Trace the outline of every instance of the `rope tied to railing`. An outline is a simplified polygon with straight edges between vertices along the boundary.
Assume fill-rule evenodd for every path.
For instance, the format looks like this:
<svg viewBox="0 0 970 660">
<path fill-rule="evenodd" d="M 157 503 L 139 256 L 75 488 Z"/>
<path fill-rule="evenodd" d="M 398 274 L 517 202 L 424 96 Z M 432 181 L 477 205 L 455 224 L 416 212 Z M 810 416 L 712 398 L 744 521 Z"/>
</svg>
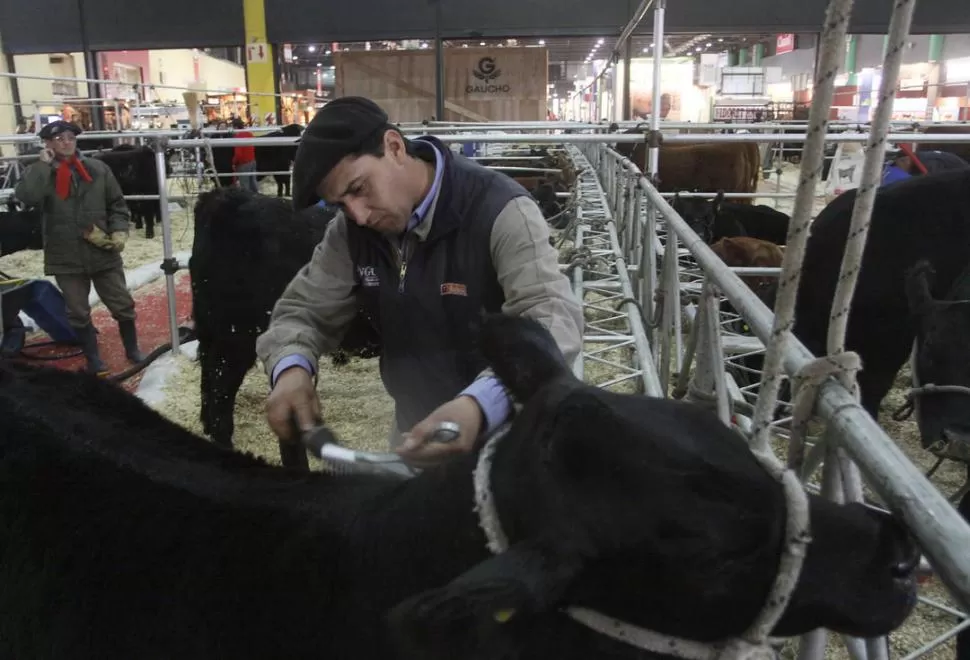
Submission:
<svg viewBox="0 0 970 660">
<path fill-rule="evenodd" d="M 664 301 L 663 291 L 658 288 L 654 293 L 654 301 L 657 307 L 657 316 L 653 319 L 650 318 L 644 309 L 640 301 L 631 297 L 623 297 L 615 304 L 615 308 L 618 312 L 622 306 L 626 304 L 632 304 L 637 308 L 643 325 L 648 329 L 654 329 L 659 328 L 662 321 L 663 313 L 663 299 Z"/>
<path fill-rule="evenodd" d="M 856 374 L 861 368 L 861 361 L 859 355 L 853 351 L 839 354 L 822 356 L 808 363 L 799 370 L 792 379 L 793 403 L 788 459 L 788 467 L 803 479 L 807 476 L 803 474 L 805 455 L 805 440 L 809 423 L 814 413 L 819 388 L 825 380 L 834 375 L 847 374 L 854 380 Z"/>
<path fill-rule="evenodd" d="M 581 267 L 585 270 L 589 269 L 594 264 L 598 263 L 605 266 L 607 274 L 611 267 L 608 261 L 602 257 L 593 255 L 591 250 L 586 246 L 567 250 L 564 255 L 568 264 L 564 274 L 571 277 L 573 272 L 577 267 Z M 591 271 L 595 273 L 604 274 L 600 271 Z"/>
<path fill-rule="evenodd" d="M 810 112 L 807 136 L 802 155 L 802 160 L 793 213 L 790 220 L 779 283 L 773 323 L 765 357 L 761 383 L 752 426 L 752 449 L 762 453 L 770 451 L 768 443 L 771 423 L 783 374 L 782 360 L 794 323 L 794 309 L 801 272 L 801 266 L 806 249 L 817 182 L 821 179 L 828 116 L 834 97 L 834 81 L 843 58 L 844 46 L 852 0 L 832 0 L 828 6 L 822 32 L 813 101 Z"/>
</svg>

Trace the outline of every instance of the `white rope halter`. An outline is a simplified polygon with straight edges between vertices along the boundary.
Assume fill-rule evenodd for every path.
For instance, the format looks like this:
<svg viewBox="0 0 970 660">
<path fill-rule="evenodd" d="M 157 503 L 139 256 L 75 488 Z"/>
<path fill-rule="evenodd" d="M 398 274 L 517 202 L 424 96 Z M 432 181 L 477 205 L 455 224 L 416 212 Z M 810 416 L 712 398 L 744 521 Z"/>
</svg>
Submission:
<svg viewBox="0 0 970 660">
<path fill-rule="evenodd" d="M 770 644 L 769 634 L 785 610 L 797 584 L 810 538 L 808 498 L 794 472 L 784 468 L 772 454 L 754 453 L 755 457 L 768 472 L 783 485 L 787 506 L 785 538 L 778 572 L 764 607 L 749 628 L 738 637 L 712 643 L 699 642 L 651 631 L 586 608 L 566 606 L 564 612 L 574 620 L 597 632 L 642 650 L 689 660 L 772 660 L 776 655 Z M 507 434 L 508 427 L 493 434 L 480 452 L 474 474 L 475 510 L 487 540 L 487 547 L 494 555 L 508 550 L 509 542 L 502 529 L 491 491 L 490 472 L 494 455 L 500 439 Z"/>
</svg>

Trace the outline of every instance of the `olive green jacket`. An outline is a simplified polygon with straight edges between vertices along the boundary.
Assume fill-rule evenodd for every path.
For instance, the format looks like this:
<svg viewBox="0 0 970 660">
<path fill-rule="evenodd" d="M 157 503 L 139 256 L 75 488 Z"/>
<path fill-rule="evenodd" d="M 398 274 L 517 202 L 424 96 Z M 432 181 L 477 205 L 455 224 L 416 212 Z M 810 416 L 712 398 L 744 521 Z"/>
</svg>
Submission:
<svg viewBox="0 0 970 660">
<path fill-rule="evenodd" d="M 100 227 L 105 233 L 128 232 L 130 213 L 119 184 L 108 166 L 100 160 L 79 156 L 80 160 L 93 180 L 86 183 L 74 172 L 70 194 L 65 201 L 55 194 L 56 161 L 50 164 L 39 161 L 28 167 L 15 189 L 15 197 L 26 205 L 38 208 L 43 214 L 44 257 L 44 273 L 48 275 L 91 274 L 117 267 L 123 267 L 121 253 L 100 248 L 85 240 L 83 233 L 94 225 Z"/>
</svg>

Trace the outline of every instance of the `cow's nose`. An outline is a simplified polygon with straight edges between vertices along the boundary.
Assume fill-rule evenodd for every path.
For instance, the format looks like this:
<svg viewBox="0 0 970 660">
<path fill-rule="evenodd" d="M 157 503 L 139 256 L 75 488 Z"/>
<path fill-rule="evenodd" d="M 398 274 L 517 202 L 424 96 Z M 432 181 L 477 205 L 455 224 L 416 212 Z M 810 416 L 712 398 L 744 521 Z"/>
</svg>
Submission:
<svg viewBox="0 0 970 660">
<path fill-rule="evenodd" d="M 943 432 L 944 437 L 947 441 L 965 446 L 970 446 L 970 423 L 960 421 L 947 423 L 944 427 Z"/>
</svg>

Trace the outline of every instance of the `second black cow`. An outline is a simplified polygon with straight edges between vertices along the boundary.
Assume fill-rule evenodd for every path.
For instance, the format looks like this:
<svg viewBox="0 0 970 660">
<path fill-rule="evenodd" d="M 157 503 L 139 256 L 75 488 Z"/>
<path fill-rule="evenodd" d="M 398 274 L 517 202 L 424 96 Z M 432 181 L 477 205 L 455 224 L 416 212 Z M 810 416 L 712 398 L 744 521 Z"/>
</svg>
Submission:
<svg viewBox="0 0 970 660">
<path fill-rule="evenodd" d="M 205 433 L 218 443 L 231 447 L 234 427 L 233 416 L 236 395 L 247 372 L 256 361 L 255 341 L 267 329 L 274 306 L 293 277 L 310 259 L 315 246 L 321 241 L 335 211 L 314 206 L 294 214 L 287 200 L 255 194 L 234 187 L 213 189 L 200 195 L 194 208 L 195 224 L 194 241 L 189 266 L 193 298 L 193 315 L 199 346 L 199 360 L 201 367 L 201 419 Z M 371 358 L 379 354 L 381 340 L 369 320 L 360 313 L 345 336 L 339 353 L 332 356 L 335 362 L 346 361 L 348 354 Z"/>
<path fill-rule="evenodd" d="M 111 169 L 125 195 L 159 195 L 159 186 L 155 152 L 151 147 L 121 144 L 108 151 L 100 152 L 91 156 L 105 162 Z M 136 230 L 144 227 L 146 238 L 155 238 L 154 224 L 161 221 L 160 202 L 156 200 L 127 200 Z M 170 154 L 166 152 L 166 177 L 172 173 L 169 161 Z"/>
</svg>

